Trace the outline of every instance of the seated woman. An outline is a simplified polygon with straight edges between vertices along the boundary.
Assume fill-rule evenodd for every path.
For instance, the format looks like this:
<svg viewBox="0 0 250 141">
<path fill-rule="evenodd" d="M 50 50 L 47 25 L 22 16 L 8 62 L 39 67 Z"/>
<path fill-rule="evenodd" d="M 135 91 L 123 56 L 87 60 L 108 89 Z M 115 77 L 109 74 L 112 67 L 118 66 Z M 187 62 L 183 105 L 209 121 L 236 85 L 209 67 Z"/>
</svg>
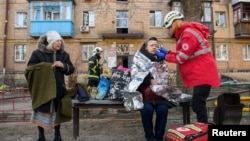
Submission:
<svg viewBox="0 0 250 141">
<path fill-rule="evenodd" d="M 167 66 L 163 60 L 158 58 L 155 54 L 158 49 L 158 43 L 157 38 L 152 37 L 144 43 L 140 49 L 136 53 L 133 59 L 133 64 L 131 67 L 131 77 L 132 81 L 128 84 L 128 90 L 131 92 L 140 91 L 143 95 L 143 99 L 144 105 L 143 109 L 140 110 L 143 128 L 144 128 L 145 137 L 147 141 L 162 141 L 165 133 L 166 124 L 167 124 L 168 109 L 172 107 L 172 103 L 167 100 L 162 96 L 158 95 L 152 91 L 151 86 L 159 84 L 156 78 L 154 78 L 154 71 L 156 71 L 156 67 L 155 63 L 164 63 L 164 68 L 166 72 L 167 70 Z M 156 113 L 156 120 L 154 125 L 153 123 L 153 116 L 155 111 Z M 167 81 L 167 76 L 162 76 L 162 78 L 166 78 L 165 81 Z M 167 75 L 167 72 L 166 73 L 162 73 L 162 75 Z M 155 125 L 155 127 L 152 126 Z"/>
</svg>

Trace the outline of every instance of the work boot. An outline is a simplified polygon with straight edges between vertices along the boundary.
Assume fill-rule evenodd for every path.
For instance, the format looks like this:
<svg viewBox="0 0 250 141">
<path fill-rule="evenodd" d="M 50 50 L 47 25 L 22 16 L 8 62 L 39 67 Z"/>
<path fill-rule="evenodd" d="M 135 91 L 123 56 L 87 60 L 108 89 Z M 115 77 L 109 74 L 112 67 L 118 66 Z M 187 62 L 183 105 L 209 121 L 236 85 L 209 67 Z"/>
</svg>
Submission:
<svg viewBox="0 0 250 141">
<path fill-rule="evenodd" d="M 44 136 L 38 136 L 40 137 L 36 140 L 39 141 L 46 141 L 46 140 Z"/>
<path fill-rule="evenodd" d="M 61 136 L 55 136 L 54 140 L 52 141 L 62 141 Z"/>
<path fill-rule="evenodd" d="M 38 125 L 39 137 L 37 140 L 38 141 L 45 141 L 46 140 L 44 134 L 44 128 L 43 128 L 39 126 Z"/>
<path fill-rule="evenodd" d="M 60 134 L 60 125 L 58 125 L 54 127 L 55 131 L 55 136 L 53 141 L 62 141 Z"/>
</svg>

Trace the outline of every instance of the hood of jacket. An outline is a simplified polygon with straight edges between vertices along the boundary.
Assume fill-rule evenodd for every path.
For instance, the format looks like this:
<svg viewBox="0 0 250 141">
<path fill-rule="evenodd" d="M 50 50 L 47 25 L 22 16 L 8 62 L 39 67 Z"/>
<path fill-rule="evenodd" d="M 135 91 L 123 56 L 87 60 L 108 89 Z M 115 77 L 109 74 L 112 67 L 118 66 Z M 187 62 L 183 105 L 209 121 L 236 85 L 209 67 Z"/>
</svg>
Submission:
<svg viewBox="0 0 250 141">
<path fill-rule="evenodd" d="M 184 22 L 182 28 L 180 30 L 176 31 L 175 35 L 176 39 L 180 39 L 179 38 L 184 30 L 190 27 L 193 29 L 194 29 L 201 33 L 205 39 L 208 39 L 209 35 L 210 35 L 209 28 L 206 26 L 200 23 L 196 22 Z"/>
<path fill-rule="evenodd" d="M 47 49 L 48 42 L 47 41 L 47 35 L 45 34 L 43 35 L 41 35 L 38 41 L 36 46 L 38 50 L 42 51 L 43 52 L 53 53 L 55 51 Z M 63 40 L 62 41 L 62 45 L 59 51 L 57 52 L 64 52 L 65 44 Z"/>
</svg>

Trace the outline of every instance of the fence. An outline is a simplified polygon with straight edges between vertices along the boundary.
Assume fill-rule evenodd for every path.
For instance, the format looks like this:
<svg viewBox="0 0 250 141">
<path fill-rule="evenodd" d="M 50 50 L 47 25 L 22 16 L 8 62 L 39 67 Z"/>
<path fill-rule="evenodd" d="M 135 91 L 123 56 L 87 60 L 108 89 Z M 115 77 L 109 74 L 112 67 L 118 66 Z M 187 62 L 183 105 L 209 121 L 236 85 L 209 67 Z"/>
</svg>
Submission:
<svg viewBox="0 0 250 141">
<path fill-rule="evenodd" d="M 20 121 L 27 121 L 30 119 L 31 105 L 31 101 L 29 93 L 27 88 L 18 87 L 14 88 L 8 87 L 0 90 L 1 97 L 0 100 L 1 105 L 0 106 L 0 111 L 1 115 L 0 116 L 0 120 L 1 122 Z"/>
<path fill-rule="evenodd" d="M 21 71 L 17 71 L 13 72 L 9 71 L 9 72 L 4 73 L 6 74 L 0 73 L 0 85 L 4 84 L 8 86 L 13 88 L 14 87 L 27 87 L 26 78 L 25 80 L 24 72 Z"/>
</svg>

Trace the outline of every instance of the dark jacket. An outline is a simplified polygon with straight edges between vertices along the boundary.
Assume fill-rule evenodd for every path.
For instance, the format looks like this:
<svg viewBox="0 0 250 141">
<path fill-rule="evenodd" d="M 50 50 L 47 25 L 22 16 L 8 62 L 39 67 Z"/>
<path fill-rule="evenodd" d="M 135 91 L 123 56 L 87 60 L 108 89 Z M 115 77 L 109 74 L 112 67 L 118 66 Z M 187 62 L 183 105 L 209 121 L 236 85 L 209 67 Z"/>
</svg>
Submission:
<svg viewBox="0 0 250 141">
<path fill-rule="evenodd" d="M 61 61 L 64 65 L 66 67 L 62 68 L 64 69 L 55 67 L 53 70 L 54 71 L 54 75 L 56 82 L 56 96 L 53 100 L 54 105 L 57 111 L 57 108 L 60 101 L 66 94 L 65 75 L 69 75 L 73 73 L 75 69 L 70 59 L 70 57 L 68 53 L 64 50 L 64 43 L 62 40 L 62 46 L 60 50 L 54 53 L 52 50 L 48 50 L 46 47 L 48 44 L 46 35 L 41 35 L 38 41 L 37 48 L 38 49 L 34 50 L 28 62 L 27 66 L 31 66 L 42 62 L 52 63 L 55 61 Z M 50 106 L 49 102 L 48 102 L 38 108 L 39 111 L 48 112 L 49 110 L 49 106 Z M 35 79 L 39 79 L 39 76 L 38 78 Z"/>
</svg>

